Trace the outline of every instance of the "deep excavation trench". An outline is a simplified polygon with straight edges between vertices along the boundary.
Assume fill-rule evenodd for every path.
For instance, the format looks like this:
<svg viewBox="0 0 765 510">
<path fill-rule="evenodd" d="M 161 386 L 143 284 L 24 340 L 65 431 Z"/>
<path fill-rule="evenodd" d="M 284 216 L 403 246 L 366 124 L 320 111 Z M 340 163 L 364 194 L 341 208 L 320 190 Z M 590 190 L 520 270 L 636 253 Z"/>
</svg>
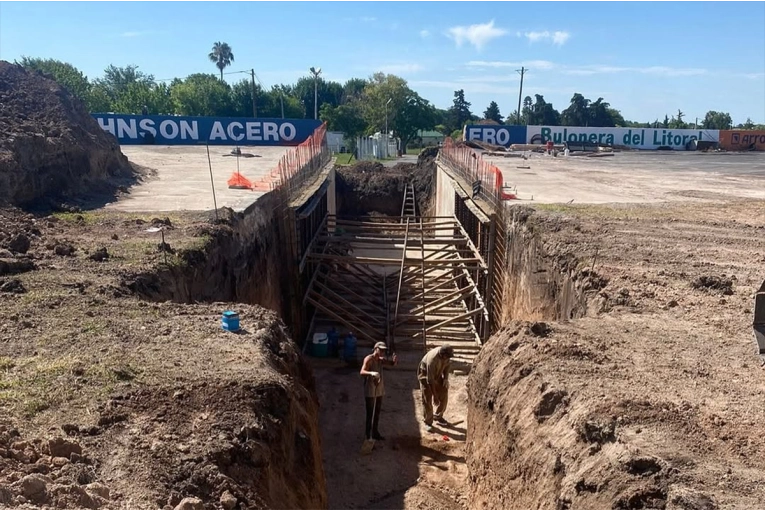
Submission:
<svg viewBox="0 0 765 510">
<path fill-rule="evenodd" d="M 348 434 L 359 434 L 358 419 L 364 419 L 360 396 L 338 389 L 359 369 L 311 364 L 305 357 L 294 358 L 297 368 L 286 366 L 289 356 L 279 355 L 295 348 L 274 347 L 282 365 L 276 369 L 289 375 L 295 385 L 286 389 L 261 389 L 280 402 L 279 420 L 287 420 L 268 444 L 273 453 L 264 474 L 262 465 L 248 466 L 261 474 L 253 479 L 253 488 L 267 507 L 334 508 L 568 508 L 558 497 L 560 474 L 554 469 L 560 445 L 551 446 L 537 441 L 538 434 L 546 438 L 556 426 L 565 437 L 571 436 L 563 423 L 550 417 L 568 397 L 564 391 L 541 385 L 533 369 L 533 351 L 523 363 L 507 355 L 546 336 L 546 321 L 568 320 L 587 314 L 587 294 L 603 285 L 595 274 L 589 274 L 564 247 L 543 246 L 542 231 L 529 208 L 513 207 L 507 215 L 505 285 L 494 333 L 477 356 L 462 394 L 468 418 L 454 439 L 465 443 L 464 454 L 453 456 L 452 445 L 424 447 L 415 410 L 417 351 L 402 354 L 401 378 L 389 381 L 387 394 L 405 395 L 384 414 L 390 422 L 388 430 L 399 436 L 378 453 L 376 463 L 388 463 L 390 468 L 377 472 L 375 467 L 358 465 L 358 445 Z M 307 332 L 307 318 L 291 261 L 276 194 L 267 194 L 241 215 L 228 211 L 221 223 L 199 233 L 210 237 L 204 248 L 183 253 L 184 264 L 134 276 L 126 284 L 145 299 L 160 301 L 245 303 L 275 310 L 286 325 L 286 334 L 302 348 Z M 428 154 L 415 169 L 414 165 L 388 169 L 368 164 L 336 170 L 335 181 L 337 215 L 400 216 L 402 193 L 406 182 L 414 183 L 420 215 L 432 214 L 435 207 L 435 154 Z M 444 477 L 442 487 L 407 496 L 422 480 L 422 464 L 467 465 Z M 609 442 L 607 424 L 586 433 L 595 442 Z M 335 404 L 349 402 L 358 409 L 344 414 Z M 253 460 L 241 456 L 227 461 L 247 467 Z M 275 495 L 274 486 L 297 492 L 286 497 Z M 305 459 L 324 457 L 324 466 L 313 462 L 306 470 Z M 591 445 L 572 442 L 568 447 L 586 450 Z M 359 358 L 369 349 L 360 342 Z"/>
</svg>

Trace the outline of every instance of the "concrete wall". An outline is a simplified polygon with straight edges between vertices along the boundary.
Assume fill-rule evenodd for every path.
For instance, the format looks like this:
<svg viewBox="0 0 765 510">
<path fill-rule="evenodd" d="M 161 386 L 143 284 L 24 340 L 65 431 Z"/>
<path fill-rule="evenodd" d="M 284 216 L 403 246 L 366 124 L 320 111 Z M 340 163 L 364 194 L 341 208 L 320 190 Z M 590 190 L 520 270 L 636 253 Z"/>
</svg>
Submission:
<svg viewBox="0 0 765 510">
<path fill-rule="evenodd" d="M 436 186 L 434 203 L 435 207 L 434 216 L 454 216 L 455 195 L 455 191 L 452 183 L 452 179 L 441 164 L 436 163 Z M 444 231 L 437 231 L 437 235 L 450 235 L 451 231 L 447 229 Z"/>
</svg>

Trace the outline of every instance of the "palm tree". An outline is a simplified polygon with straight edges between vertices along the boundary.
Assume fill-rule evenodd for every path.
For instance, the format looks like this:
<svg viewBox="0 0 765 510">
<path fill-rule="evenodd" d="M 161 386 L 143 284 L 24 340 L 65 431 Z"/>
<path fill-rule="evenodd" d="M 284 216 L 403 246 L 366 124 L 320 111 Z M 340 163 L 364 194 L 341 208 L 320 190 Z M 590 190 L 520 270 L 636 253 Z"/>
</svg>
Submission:
<svg viewBox="0 0 765 510">
<path fill-rule="evenodd" d="M 223 81 L 223 70 L 230 65 L 234 60 L 234 56 L 231 47 L 226 43 L 216 42 L 213 46 L 212 50 L 209 54 L 209 58 L 216 66 L 220 71 L 221 77 L 221 81 Z"/>
</svg>

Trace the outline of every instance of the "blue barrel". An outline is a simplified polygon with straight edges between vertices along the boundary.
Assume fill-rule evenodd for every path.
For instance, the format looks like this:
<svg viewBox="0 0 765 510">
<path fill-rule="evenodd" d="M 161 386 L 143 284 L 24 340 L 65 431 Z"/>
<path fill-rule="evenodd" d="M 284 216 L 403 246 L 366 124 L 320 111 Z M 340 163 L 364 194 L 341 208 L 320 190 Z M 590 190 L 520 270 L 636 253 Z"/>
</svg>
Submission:
<svg viewBox="0 0 765 510">
<path fill-rule="evenodd" d="M 328 355 L 331 357 L 337 357 L 338 353 L 339 339 L 339 335 L 337 331 L 333 328 L 327 333 L 328 341 Z"/>
<path fill-rule="evenodd" d="M 343 357 L 346 362 L 352 362 L 356 361 L 357 351 L 357 341 L 356 337 L 349 333 L 344 339 L 343 352 Z"/>
</svg>

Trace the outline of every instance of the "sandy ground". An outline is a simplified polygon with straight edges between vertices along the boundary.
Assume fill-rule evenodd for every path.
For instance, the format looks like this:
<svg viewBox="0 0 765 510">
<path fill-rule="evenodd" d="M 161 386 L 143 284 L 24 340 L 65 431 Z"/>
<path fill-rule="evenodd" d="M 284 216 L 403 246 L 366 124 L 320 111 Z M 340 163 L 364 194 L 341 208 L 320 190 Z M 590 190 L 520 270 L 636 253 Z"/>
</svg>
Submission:
<svg viewBox="0 0 765 510">
<path fill-rule="evenodd" d="M 156 171 L 155 175 L 132 189 L 127 197 L 108 205 L 107 209 L 129 212 L 195 210 L 210 210 L 214 208 L 210 187 L 210 176 L 206 147 L 170 146 L 126 146 L 121 149 L 131 162 Z M 227 180 L 237 171 L 237 157 L 228 156 L 233 147 L 225 146 L 211 146 L 210 151 L 217 207 L 229 207 L 239 212 L 263 196 L 262 192 L 228 188 Z M 289 147 L 241 147 L 242 152 L 254 154 L 251 158 L 238 158 L 239 172 L 252 182 L 269 173 L 287 151 Z"/>
<path fill-rule="evenodd" d="M 386 440 L 376 442 L 373 453 L 366 456 L 359 454 L 364 438 L 365 411 L 361 378 L 358 374 L 359 367 L 349 367 L 340 359 L 311 358 L 320 398 L 320 422 L 324 463 L 330 508 L 454 510 L 466 508 L 464 487 L 468 477 L 464 454 L 467 407 L 466 378 L 464 369 L 451 375 L 449 403 L 445 417 L 451 424 L 447 426 L 438 426 L 436 432 L 428 433 L 422 419 L 422 403 L 415 370 L 422 354 L 412 351 L 400 351 L 398 366 L 385 369 L 384 376 L 386 391 L 380 416 L 380 432 Z M 358 353 L 359 364 L 370 349 L 360 349 Z"/>
<path fill-rule="evenodd" d="M 620 152 L 611 157 L 596 158 L 531 154 L 527 161 L 520 158 L 484 157 L 502 170 L 505 186 L 517 187 L 517 194 L 524 201 L 535 203 L 609 203 L 655 203 L 668 201 L 709 200 L 740 198 L 765 199 L 765 153 L 636 152 Z"/>
</svg>

